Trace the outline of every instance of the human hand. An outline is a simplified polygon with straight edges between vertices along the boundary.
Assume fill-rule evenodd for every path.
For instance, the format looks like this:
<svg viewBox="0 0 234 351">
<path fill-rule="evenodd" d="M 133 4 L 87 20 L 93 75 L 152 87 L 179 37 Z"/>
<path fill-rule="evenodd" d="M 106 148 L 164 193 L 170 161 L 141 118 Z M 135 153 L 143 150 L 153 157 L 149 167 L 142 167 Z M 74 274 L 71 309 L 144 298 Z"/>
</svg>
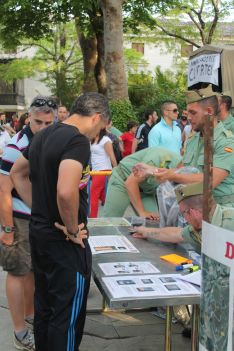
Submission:
<svg viewBox="0 0 234 351">
<path fill-rule="evenodd" d="M 14 242 L 14 232 L 8 233 L 3 232 L 5 231 L 1 231 L 0 236 L 0 243 L 1 243 L 7 246 L 11 246 Z"/>
<path fill-rule="evenodd" d="M 67 230 L 66 226 L 60 224 L 56 222 L 55 223 L 55 227 L 60 230 L 65 234 L 67 240 L 70 240 L 76 244 L 78 244 L 83 248 L 85 248 L 85 246 L 83 242 L 84 239 L 87 239 L 87 230 L 82 228 L 84 228 L 84 223 L 78 225 L 79 231 L 76 237 L 72 235 L 69 234 Z"/>
<path fill-rule="evenodd" d="M 160 218 L 159 214 L 154 212 L 147 211 L 143 211 L 139 213 L 139 216 L 142 217 L 147 218 L 149 219 L 158 221 Z"/>
<path fill-rule="evenodd" d="M 146 164 L 144 163 L 137 163 L 137 164 L 133 166 L 132 171 L 134 175 L 135 176 L 140 178 L 142 177 L 155 175 L 156 171 L 157 173 L 157 168 L 154 167 Z"/>
<path fill-rule="evenodd" d="M 134 226 L 130 228 L 129 229 L 129 233 L 132 234 L 133 237 L 136 238 L 142 239 L 146 239 L 147 237 L 148 228 L 147 228 L 143 226 L 136 227 Z"/>
<path fill-rule="evenodd" d="M 155 173 L 156 181 L 159 183 L 164 183 L 162 182 L 173 180 L 172 177 L 174 173 L 174 170 L 170 169 L 158 169 L 158 173 L 156 175 Z"/>
</svg>

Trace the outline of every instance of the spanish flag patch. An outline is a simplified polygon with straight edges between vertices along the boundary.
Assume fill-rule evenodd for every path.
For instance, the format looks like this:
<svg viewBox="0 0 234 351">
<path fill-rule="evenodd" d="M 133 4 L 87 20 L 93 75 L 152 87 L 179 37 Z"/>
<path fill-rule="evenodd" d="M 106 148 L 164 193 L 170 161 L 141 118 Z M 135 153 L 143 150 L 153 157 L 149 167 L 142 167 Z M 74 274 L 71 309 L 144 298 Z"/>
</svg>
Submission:
<svg viewBox="0 0 234 351">
<path fill-rule="evenodd" d="M 226 147 L 224 150 L 229 153 L 232 153 L 233 151 L 233 149 L 229 147 Z"/>
</svg>

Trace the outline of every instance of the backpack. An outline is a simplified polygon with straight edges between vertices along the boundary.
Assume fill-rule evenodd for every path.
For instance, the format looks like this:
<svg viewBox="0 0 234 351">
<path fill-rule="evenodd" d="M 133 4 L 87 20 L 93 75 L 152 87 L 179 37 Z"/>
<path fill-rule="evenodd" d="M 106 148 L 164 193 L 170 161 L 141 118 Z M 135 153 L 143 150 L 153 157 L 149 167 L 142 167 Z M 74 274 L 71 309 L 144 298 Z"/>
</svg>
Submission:
<svg viewBox="0 0 234 351">
<path fill-rule="evenodd" d="M 112 141 L 113 150 L 114 152 L 117 163 L 118 164 L 122 159 L 122 153 L 120 149 L 119 139 L 113 134 L 108 132 L 108 134 L 107 134 L 110 138 Z"/>
</svg>

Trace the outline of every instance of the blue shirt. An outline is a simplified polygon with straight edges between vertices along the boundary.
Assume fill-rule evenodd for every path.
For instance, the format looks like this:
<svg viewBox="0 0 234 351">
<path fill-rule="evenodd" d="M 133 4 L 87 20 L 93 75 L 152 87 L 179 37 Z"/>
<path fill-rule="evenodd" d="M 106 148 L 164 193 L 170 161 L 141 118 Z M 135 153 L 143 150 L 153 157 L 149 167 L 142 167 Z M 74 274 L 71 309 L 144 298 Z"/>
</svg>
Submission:
<svg viewBox="0 0 234 351">
<path fill-rule="evenodd" d="M 181 132 L 180 128 L 176 125 L 176 121 L 173 121 L 173 125 L 171 126 L 166 123 L 164 119 L 162 117 L 161 121 L 152 128 L 148 136 L 149 147 L 159 146 L 164 148 L 170 151 L 180 154 L 180 152 L 182 144 Z"/>
</svg>

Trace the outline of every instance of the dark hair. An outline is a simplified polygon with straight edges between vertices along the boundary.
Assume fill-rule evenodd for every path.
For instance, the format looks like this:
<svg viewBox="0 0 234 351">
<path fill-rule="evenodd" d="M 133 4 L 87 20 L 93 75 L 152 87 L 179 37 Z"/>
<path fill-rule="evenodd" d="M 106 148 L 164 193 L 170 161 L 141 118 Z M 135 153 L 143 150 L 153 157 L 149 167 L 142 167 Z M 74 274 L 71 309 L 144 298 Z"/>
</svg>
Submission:
<svg viewBox="0 0 234 351">
<path fill-rule="evenodd" d="M 169 106 L 167 105 L 176 104 L 177 105 L 175 101 L 169 100 L 164 101 L 161 105 L 160 108 L 160 109 L 163 116 L 164 110 Z"/>
<path fill-rule="evenodd" d="M 97 145 L 106 134 L 107 136 L 107 133 L 106 128 L 102 128 L 104 129 L 101 129 L 99 134 L 98 136 Z M 96 138 L 94 138 L 93 140 L 92 138 L 91 144 L 93 144 L 94 143 Z"/>
<path fill-rule="evenodd" d="M 16 130 L 17 128 L 17 132 L 18 132 L 23 129 L 24 125 L 25 125 L 25 121 L 28 117 L 29 115 L 28 113 L 24 113 L 24 115 L 23 113 L 19 119 L 19 120 Z"/>
<path fill-rule="evenodd" d="M 230 96 L 224 95 L 222 96 L 220 96 L 221 102 L 222 103 L 226 105 L 226 110 L 229 111 L 231 109 L 232 105 L 232 98 Z"/>
<path fill-rule="evenodd" d="M 111 119 L 110 115 L 111 115 L 109 107 L 107 98 L 103 95 L 98 93 L 92 92 L 90 93 L 85 93 L 76 98 L 76 99 L 73 103 L 71 108 L 70 115 L 75 114 L 77 114 L 81 116 L 91 116 L 96 113 L 100 113 L 102 117 L 102 118 L 106 119 L 110 121 Z"/>
<path fill-rule="evenodd" d="M 127 124 L 127 131 L 130 131 L 130 129 L 136 126 L 138 126 L 138 123 L 135 121 L 129 121 Z"/>
<path fill-rule="evenodd" d="M 149 109 L 145 111 L 144 115 L 144 119 L 146 122 L 149 118 L 149 116 L 153 115 L 154 112 L 157 112 L 153 109 Z"/>
<path fill-rule="evenodd" d="M 218 96 L 212 96 L 210 97 L 209 97 L 200 101 L 198 101 L 199 104 L 206 108 L 209 106 L 213 108 L 214 112 L 214 115 L 217 116 L 219 112 L 219 103 L 217 97 Z"/>
</svg>

